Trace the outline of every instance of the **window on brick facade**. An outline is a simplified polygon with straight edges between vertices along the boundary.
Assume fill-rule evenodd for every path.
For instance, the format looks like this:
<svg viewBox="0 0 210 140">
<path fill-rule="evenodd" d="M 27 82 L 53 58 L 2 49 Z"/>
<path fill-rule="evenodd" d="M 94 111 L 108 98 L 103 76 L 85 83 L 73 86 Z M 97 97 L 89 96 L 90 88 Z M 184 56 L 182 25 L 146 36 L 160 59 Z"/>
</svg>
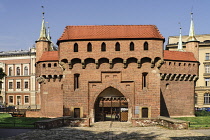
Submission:
<svg viewBox="0 0 210 140">
<path fill-rule="evenodd" d="M 28 67 L 26 65 L 24 68 L 24 75 L 28 75 Z"/>
<path fill-rule="evenodd" d="M 74 118 L 80 118 L 80 108 L 74 108 Z"/>
<path fill-rule="evenodd" d="M 148 108 L 142 108 L 142 118 L 148 118 Z"/>
<path fill-rule="evenodd" d="M 204 96 L 204 104 L 210 104 L 210 94 L 209 93 L 205 93 Z"/>
<path fill-rule="evenodd" d="M 29 96 L 25 96 L 24 98 L 24 102 L 27 103 L 29 103 Z"/>
<path fill-rule="evenodd" d="M 12 76 L 12 67 L 10 67 L 9 70 L 9 76 Z"/>
<path fill-rule="evenodd" d="M 51 63 L 48 63 L 48 67 L 51 67 Z"/>
<path fill-rule="evenodd" d="M 120 51 L 120 43 L 118 41 L 115 45 L 115 51 Z"/>
<path fill-rule="evenodd" d="M 79 87 L 79 78 L 80 74 L 74 74 L 74 90 L 78 89 Z"/>
<path fill-rule="evenodd" d="M 130 51 L 134 51 L 134 43 L 132 41 L 130 44 Z"/>
<path fill-rule="evenodd" d="M 16 84 L 16 88 L 19 89 L 20 89 L 20 82 L 17 82 Z"/>
<path fill-rule="evenodd" d="M 89 42 L 87 46 L 87 50 L 88 52 L 92 52 L 92 44 Z"/>
<path fill-rule="evenodd" d="M 148 46 L 148 42 L 145 42 L 144 45 L 144 50 L 148 50 L 149 49 Z"/>
<path fill-rule="evenodd" d="M 9 96 L 9 103 L 13 103 L 13 96 Z"/>
<path fill-rule="evenodd" d="M 20 74 L 20 67 L 17 67 L 16 70 L 16 75 L 19 76 Z"/>
<path fill-rule="evenodd" d="M 17 105 L 20 105 L 21 101 L 21 96 L 17 96 Z"/>
<path fill-rule="evenodd" d="M 74 52 L 78 52 L 78 44 L 76 42 L 74 45 Z"/>
<path fill-rule="evenodd" d="M 205 73 L 210 73 L 210 65 L 205 65 Z"/>
<path fill-rule="evenodd" d="M 147 88 L 147 81 L 148 73 L 142 73 L 142 89 L 145 88 Z"/>
<path fill-rule="evenodd" d="M 9 89 L 13 89 L 13 82 L 9 82 Z"/>
<path fill-rule="evenodd" d="M 57 63 L 54 63 L 54 67 L 57 67 Z"/>
<path fill-rule="evenodd" d="M 46 64 L 43 64 L 43 68 L 47 67 L 46 66 Z"/>
<path fill-rule="evenodd" d="M 194 98 L 194 103 L 197 104 L 197 100 L 198 96 L 197 93 L 195 93 Z"/>
<path fill-rule="evenodd" d="M 106 44 L 103 42 L 101 46 L 101 51 L 106 51 Z"/>
<path fill-rule="evenodd" d="M 25 81 L 24 84 L 24 88 L 27 89 L 29 88 L 28 81 Z"/>
<path fill-rule="evenodd" d="M 205 60 L 210 60 L 210 53 L 206 53 L 205 56 Z"/>
</svg>

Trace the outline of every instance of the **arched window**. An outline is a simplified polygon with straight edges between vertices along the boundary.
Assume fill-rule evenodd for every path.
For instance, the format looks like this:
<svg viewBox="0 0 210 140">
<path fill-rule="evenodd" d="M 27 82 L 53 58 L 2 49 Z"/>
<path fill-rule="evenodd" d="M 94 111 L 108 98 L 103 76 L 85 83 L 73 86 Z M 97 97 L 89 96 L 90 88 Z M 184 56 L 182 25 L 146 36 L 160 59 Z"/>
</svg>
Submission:
<svg viewBox="0 0 210 140">
<path fill-rule="evenodd" d="M 148 50 L 148 42 L 145 42 L 144 45 L 144 50 Z"/>
<path fill-rule="evenodd" d="M 120 51 L 120 43 L 118 41 L 115 46 L 115 51 Z"/>
<path fill-rule="evenodd" d="M 130 51 L 134 51 L 134 43 L 132 41 L 130 44 Z"/>
<path fill-rule="evenodd" d="M 74 45 L 74 52 L 78 52 L 78 44 L 76 42 Z"/>
<path fill-rule="evenodd" d="M 204 104 L 210 104 L 210 94 L 209 93 L 205 93 L 204 96 Z"/>
<path fill-rule="evenodd" d="M 26 65 L 24 68 L 24 75 L 28 75 L 28 67 Z"/>
<path fill-rule="evenodd" d="M 19 77 L 20 73 L 20 67 L 17 67 L 16 70 L 16 75 L 18 75 Z"/>
<path fill-rule="evenodd" d="M 12 67 L 10 67 L 9 70 L 9 76 L 12 76 Z"/>
<path fill-rule="evenodd" d="M 92 44 L 89 42 L 87 46 L 87 50 L 88 52 L 92 52 Z"/>
<path fill-rule="evenodd" d="M 103 42 L 101 45 L 101 51 L 106 51 L 106 44 Z"/>
<path fill-rule="evenodd" d="M 197 93 L 195 93 L 194 97 L 194 101 L 196 105 L 197 103 Z"/>
</svg>

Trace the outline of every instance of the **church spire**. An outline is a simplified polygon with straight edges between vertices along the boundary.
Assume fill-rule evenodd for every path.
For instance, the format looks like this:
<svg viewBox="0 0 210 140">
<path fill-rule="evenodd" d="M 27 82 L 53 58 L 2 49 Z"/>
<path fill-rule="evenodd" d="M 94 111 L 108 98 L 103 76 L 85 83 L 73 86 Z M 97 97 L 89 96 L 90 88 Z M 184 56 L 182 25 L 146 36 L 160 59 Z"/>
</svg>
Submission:
<svg viewBox="0 0 210 140">
<path fill-rule="evenodd" d="M 45 14 L 43 11 L 42 15 L 43 13 L 42 22 L 40 33 L 40 36 L 38 40 L 36 41 L 49 41 L 47 37 L 46 28 L 45 24 L 44 15 Z M 42 8 L 44 9 L 43 5 Z"/>
<path fill-rule="evenodd" d="M 191 22 L 190 27 L 189 36 L 187 40 L 188 42 L 191 41 L 197 41 L 197 39 L 195 37 L 194 25 L 193 18 L 193 13 L 191 13 Z"/>
<path fill-rule="evenodd" d="M 182 30 L 181 25 L 179 22 L 180 26 L 180 33 L 178 45 L 178 51 L 183 51 L 182 40 L 181 28 Z"/>
</svg>

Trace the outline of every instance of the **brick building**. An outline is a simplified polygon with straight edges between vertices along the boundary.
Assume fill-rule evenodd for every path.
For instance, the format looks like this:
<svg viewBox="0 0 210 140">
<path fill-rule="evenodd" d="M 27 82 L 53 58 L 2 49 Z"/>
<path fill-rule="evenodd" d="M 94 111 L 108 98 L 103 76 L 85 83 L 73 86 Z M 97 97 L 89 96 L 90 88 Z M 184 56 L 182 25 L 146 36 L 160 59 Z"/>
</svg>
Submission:
<svg viewBox="0 0 210 140">
<path fill-rule="evenodd" d="M 46 31 L 43 17 L 43 22 L 40 37 L 36 42 L 36 76 L 39 83 L 40 91 L 41 110 L 36 112 L 27 112 L 27 116 L 52 117 L 70 116 L 76 118 L 89 118 L 91 122 L 109 120 L 131 121 L 140 118 L 155 118 L 159 116 L 194 116 L 194 83 L 197 79 L 199 63 L 196 58 L 198 53 L 197 46 L 197 42 L 191 41 L 187 43 L 188 52 L 174 51 L 163 51 L 164 39 L 155 25 L 121 25 L 75 26 L 67 26 L 57 43 L 58 47 L 58 51 L 51 51 L 49 46 L 50 42 L 46 35 Z"/>
<path fill-rule="evenodd" d="M 0 67 L 3 69 L 7 76 L 5 77 L 1 80 L 0 89 L 1 90 L 0 95 L 0 104 L 6 105 L 9 106 L 14 106 L 17 108 L 21 109 L 25 109 L 29 108 L 36 109 L 40 107 L 38 106 L 37 105 L 37 101 L 35 89 L 36 78 L 35 77 L 35 69 L 36 57 L 35 48 L 32 48 L 29 50 L 12 51 L 6 52 L 0 52 Z"/>
</svg>

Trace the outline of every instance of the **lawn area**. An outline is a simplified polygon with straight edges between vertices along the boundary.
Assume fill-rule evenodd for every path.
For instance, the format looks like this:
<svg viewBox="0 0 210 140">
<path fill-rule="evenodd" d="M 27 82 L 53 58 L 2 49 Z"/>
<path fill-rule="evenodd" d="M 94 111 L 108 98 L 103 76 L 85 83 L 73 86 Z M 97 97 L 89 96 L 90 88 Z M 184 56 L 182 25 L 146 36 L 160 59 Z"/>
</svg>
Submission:
<svg viewBox="0 0 210 140">
<path fill-rule="evenodd" d="M 6 128 L 10 127 L 14 128 L 15 127 L 30 128 L 33 128 L 34 126 L 34 122 L 41 120 L 50 119 L 48 118 L 35 118 L 19 117 L 13 117 L 9 114 L 5 113 L 1 113 L 3 114 L 0 114 L 0 127 L 8 127 Z"/>
<path fill-rule="evenodd" d="M 196 117 L 190 117 L 176 118 L 177 119 L 183 120 L 186 121 L 190 121 L 190 128 L 210 128 L 210 116 L 200 116 Z"/>
</svg>

